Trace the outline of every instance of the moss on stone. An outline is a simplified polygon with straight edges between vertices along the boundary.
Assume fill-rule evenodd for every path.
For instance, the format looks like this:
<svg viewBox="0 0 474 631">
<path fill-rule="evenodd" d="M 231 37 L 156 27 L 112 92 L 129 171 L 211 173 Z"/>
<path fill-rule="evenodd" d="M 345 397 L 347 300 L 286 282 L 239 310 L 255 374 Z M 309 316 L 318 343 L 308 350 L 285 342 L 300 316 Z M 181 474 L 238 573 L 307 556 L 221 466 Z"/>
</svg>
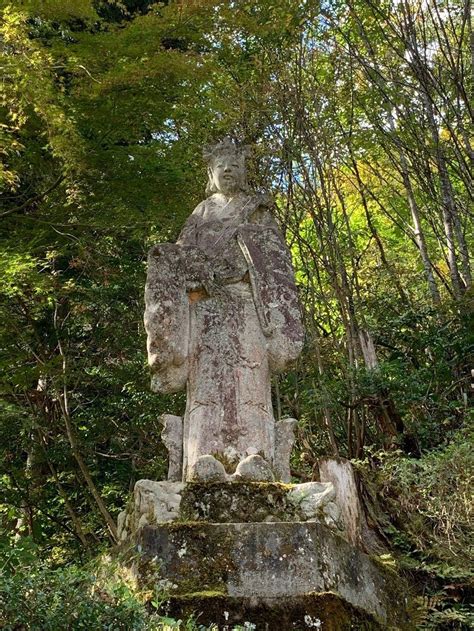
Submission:
<svg viewBox="0 0 474 631">
<path fill-rule="evenodd" d="M 198 599 L 218 598 L 227 597 L 227 593 L 222 591 L 216 590 L 206 590 L 202 591 L 198 591 L 179 595 L 174 597 L 181 600 L 184 601 L 188 600 Z"/>
<path fill-rule="evenodd" d="M 272 629 L 301 631 L 310 629 L 319 620 L 324 631 L 382 631 L 383 627 L 371 616 L 344 601 L 331 592 L 313 593 L 297 598 L 283 598 L 266 600 L 235 598 L 215 593 L 203 592 L 170 597 L 166 605 L 166 613 L 181 619 L 193 614 L 200 623 L 208 625 L 214 623 L 220 626 L 242 624 L 249 622 L 255 623 L 257 631 Z"/>
<path fill-rule="evenodd" d="M 137 532 L 136 547 L 144 552 L 134 562 L 140 587 L 164 589 L 168 599 L 183 603 L 181 618 L 202 602 L 213 611 L 215 602 L 240 602 L 250 611 L 249 601 L 261 603 L 262 615 L 278 620 L 275 610 L 295 621 L 302 601 L 314 604 L 304 612 L 321 620 L 326 616 L 328 621 L 324 629 L 371 629 L 390 628 L 377 626 L 374 615 L 389 620 L 405 618 L 406 601 L 400 575 L 380 559 L 372 559 L 320 524 L 299 522 L 259 523 L 254 518 L 251 523 L 208 523 L 204 521 L 175 522 L 145 526 Z M 242 502 L 253 501 L 275 506 L 286 493 L 283 485 L 272 483 L 247 483 L 229 484 Z M 210 492 L 209 499 L 217 493 L 223 503 L 228 498 L 223 483 L 195 484 L 193 488 L 192 502 Z M 304 589 L 336 589 L 340 586 L 344 595 L 304 594 Z M 294 592 L 291 578 L 294 571 L 299 573 L 298 589 Z M 239 504 L 231 509 L 230 514 L 236 516 Z M 228 592 L 240 596 L 232 600 Z M 224 511 L 225 503 L 215 509 Z M 279 592 L 287 595 L 281 598 L 275 595 Z M 241 620 L 255 621 L 250 616 Z M 339 626 L 330 626 L 335 619 Z M 208 619 L 214 623 L 222 618 Z M 270 628 L 286 628 L 278 625 Z"/>
<path fill-rule="evenodd" d="M 215 453 L 211 454 L 214 458 L 222 464 L 227 474 L 233 474 L 238 464 L 238 460 L 232 459 L 220 452 Z"/>
<path fill-rule="evenodd" d="M 158 563 L 154 570 L 155 584 L 164 579 L 170 578 L 170 582 L 177 583 L 180 594 L 210 591 L 221 593 L 226 593 L 226 582 L 227 576 L 236 570 L 231 552 L 234 540 L 232 534 L 224 529 L 213 530 L 212 539 L 203 530 L 203 524 L 198 522 L 177 523 L 173 522 L 157 528 L 152 526 L 143 528 L 141 532 L 142 542 L 142 548 L 145 552 L 151 543 L 153 549 L 162 550 L 174 549 L 175 562 L 180 564 L 179 581 L 176 577 L 173 566 L 168 566 L 168 574 L 162 573 Z M 142 582 L 142 571 L 149 586 L 149 579 L 153 572 L 151 565 L 154 559 L 151 555 L 143 554 L 141 558 L 138 572 L 140 585 Z"/>
<path fill-rule="evenodd" d="M 183 491 L 180 509 L 180 521 L 195 520 L 217 523 L 233 523 L 262 522 L 270 517 L 277 521 L 297 521 L 300 517 L 298 510 L 287 498 L 288 486 L 279 483 L 261 482 L 231 482 L 227 483 L 189 483 Z"/>
</svg>

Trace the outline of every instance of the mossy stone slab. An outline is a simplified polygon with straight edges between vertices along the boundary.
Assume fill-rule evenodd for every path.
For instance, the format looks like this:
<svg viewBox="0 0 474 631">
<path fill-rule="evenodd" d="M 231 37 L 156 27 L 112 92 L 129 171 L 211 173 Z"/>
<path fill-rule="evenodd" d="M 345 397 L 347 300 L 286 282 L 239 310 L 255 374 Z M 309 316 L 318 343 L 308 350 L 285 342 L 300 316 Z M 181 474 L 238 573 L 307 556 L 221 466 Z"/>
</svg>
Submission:
<svg viewBox="0 0 474 631">
<path fill-rule="evenodd" d="M 312 522 L 240 523 L 213 524 L 209 523 L 176 523 L 146 526 L 138 531 L 136 540 L 144 569 L 149 561 L 156 563 L 155 583 L 169 585 L 171 597 L 183 597 L 198 593 L 212 591 L 217 596 L 249 600 L 256 606 L 259 602 L 299 599 L 310 594 L 331 592 L 344 602 L 372 617 L 381 625 L 402 627 L 406 616 L 406 603 L 401 580 L 396 574 L 381 567 L 368 556 L 320 524 Z"/>
<path fill-rule="evenodd" d="M 257 482 L 231 482 L 227 483 L 188 483 L 183 490 L 180 508 L 181 519 L 188 519 L 194 521 L 206 521 L 214 523 L 230 523 L 259 522 L 267 520 L 278 521 L 299 521 L 299 515 L 297 507 L 288 500 L 288 486 L 279 483 Z"/>
<path fill-rule="evenodd" d="M 301 597 L 265 599 L 236 598 L 212 593 L 203 592 L 184 596 L 174 596 L 167 600 L 162 609 L 163 613 L 179 620 L 192 616 L 202 625 L 217 624 L 220 630 L 229 631 L 237 625 L 257 631 L 303 631 L 320 629 L 326 631 L 387 631 L 387 626 L 381 624 L 371 615 L 351 605 L 335 594 L 329 592 L 309 594 Z"/>
</svg>

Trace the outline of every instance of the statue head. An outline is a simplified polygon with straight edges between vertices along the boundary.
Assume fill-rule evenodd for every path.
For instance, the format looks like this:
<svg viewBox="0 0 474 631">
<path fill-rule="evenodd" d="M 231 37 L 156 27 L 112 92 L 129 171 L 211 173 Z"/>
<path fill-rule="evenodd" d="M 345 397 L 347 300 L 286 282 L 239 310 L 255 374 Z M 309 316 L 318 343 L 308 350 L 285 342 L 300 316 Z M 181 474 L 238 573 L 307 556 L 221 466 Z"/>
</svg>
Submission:
<svg viewBox="0 0 474 631">
<path fill-rule="evenodd" d="M 210 194 L 218 192 L 227 195 L 234 195 L 239 192 L 248 190 L 246 175 L 245 159 L 249 148 L 240 146 L 235 143 L 229 138 L 225 138 L 224 140 L 212 146 L 206 147 L 202 153 L 208 165 L 208 183 L 206 189 L 206 194 Z"/>
</svg>

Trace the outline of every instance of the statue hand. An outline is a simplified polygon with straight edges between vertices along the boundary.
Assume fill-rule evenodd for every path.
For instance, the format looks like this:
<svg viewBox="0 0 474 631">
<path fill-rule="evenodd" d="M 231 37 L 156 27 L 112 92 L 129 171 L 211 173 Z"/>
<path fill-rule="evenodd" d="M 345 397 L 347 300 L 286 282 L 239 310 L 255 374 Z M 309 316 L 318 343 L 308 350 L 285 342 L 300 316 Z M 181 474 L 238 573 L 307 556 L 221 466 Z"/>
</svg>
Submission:
<svg viewBox="0 0 474 631">
<path fill-rule="evenodd" d="M 223 294 L 225 290 L 222 284 L 214 278 L 212 279 L 206 279 L 203 283 L 204 288 L 210 297 L 217 297 Z"/>
<path fill-rule="evenodd" d="M 210 297 L 213 296 L 217 296 L 222 293 L 224 288 L 220 282 L 216 279 L 214 275 L 210 276 L 210 275 L 203 278 L 199 278 L 189 279 L 186 283 L 186 288 L 187 292 L 200 292 L 204 289 L 206 294 Z"/>
</svg>

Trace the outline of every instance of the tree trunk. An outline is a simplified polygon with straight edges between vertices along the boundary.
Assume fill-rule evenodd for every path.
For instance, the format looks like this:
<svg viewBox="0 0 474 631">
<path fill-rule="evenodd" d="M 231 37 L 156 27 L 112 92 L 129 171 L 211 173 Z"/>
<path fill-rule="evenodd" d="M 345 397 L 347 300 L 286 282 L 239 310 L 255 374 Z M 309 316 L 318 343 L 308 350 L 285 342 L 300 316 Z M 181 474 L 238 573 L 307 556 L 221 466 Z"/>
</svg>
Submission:
<svg viewBox="0 0 474 631">
<path fill-rule="evenodd" d="M 61 342 L 57 325 L 58 305 L 56 305 L 53 321 L 58 343 L 58 348 L 62 361 L 62 393 L 58 393 L 58 399 L 66 429 L 66 433 L 68 438 L 72 453 L 78 465 L 82 475 L 91 494 L 95 501 L 100 512 L 103 517 L 108 528 L 113 541 L 118 543 L 118 537 L 116 525 L 93 481 L 87 466 L 83 460 L 75 433 L 69 411 L 67 380 L 67 364 L 66 359 Z"/>
<path fill-rule="evenodd" d="M 414 194 L 409 175 L 407 160 L 403 149 L 399 146 L 400 169 L 413 223 L 413 231 L 416 244 L 420 253 L 427 282 L 432 300 L 435 305 L 439 305 L 441 300 L 439 292 L 433 272 L 433 267 L 429 257 L 426 242 L 422 228 L 418 206 Z M 395 133 L 395 128 L 393 118 L 390 113 L 389 117 L 391 130 Z"/>
</svg>

